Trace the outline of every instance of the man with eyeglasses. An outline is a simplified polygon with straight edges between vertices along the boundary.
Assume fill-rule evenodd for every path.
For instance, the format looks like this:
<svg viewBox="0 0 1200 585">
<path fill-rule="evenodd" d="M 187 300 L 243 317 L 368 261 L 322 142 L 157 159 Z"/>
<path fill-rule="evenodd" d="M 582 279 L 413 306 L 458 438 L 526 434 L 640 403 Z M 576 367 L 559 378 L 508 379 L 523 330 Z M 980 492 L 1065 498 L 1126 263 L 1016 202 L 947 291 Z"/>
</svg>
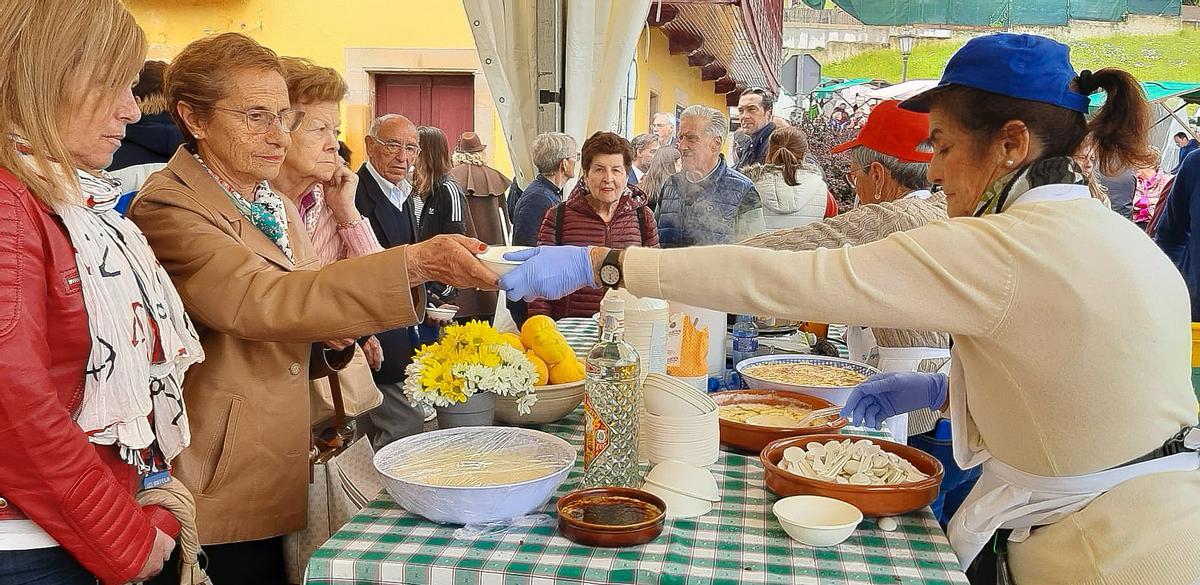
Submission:
<svg viewBox="0 0 1200 585">
<path fill-rule="evenodd" d="M 751 180 L 728 165 L 721 151 L 728 132 L 727 118 L 719 110 L 699 105 L 693 105 L 684 110 L 680 118 L 679 147 L 683 171 L 670 177 L 663 186 L 656 217 L 661 247 L 683 247 L 697 245 L 731 244 L 765 230 L 760 197 Z"/>
<path fill-rule="evenodd" d="M 416 126 L 409 119 L 397 114 L 388 114 L 373 120 L 365 141 L 367 160 L 358 171 L 359 178 L 355 203 L 362 216 L 368 219 L 380 244 L 385 248 L 414 244 L 419 240 L 409 173 L 420 151 Z M 382 404 L 370 412 L 370 419 L 374 428 L 368 433 L 374 446 L 378 448 L 397 439 L 422 432 L 424 417 L 423 412 L 409 404 L 403 391 L 404 372 L 418 344 L 414 327 L 408 327 L 377 334 L 384 356 L 380 370 L 374 373 L 376 383 L 384 397 Z"/>
<path fill-rule="evenodd" d="M 676 145 L 676 121 L 673 115 L 664 112 L 654 113 L 650 129 L 650 133 L 658 137 L 660 146 L 672 146 Z"/>
<path fill-rule="evenodd" d="M 774 96 L 769 92 L 761 88 L 751 88 L 743 92 L 739 99 L 738 107 L 740 130 L 747 138 L 736 145 L 735 154 L 737 161 L 736 168 L 740 170 L 750 165 L 764 163 L 769 139 L 777 125 L 772 121 L 773 115 Z"/>
</svg>

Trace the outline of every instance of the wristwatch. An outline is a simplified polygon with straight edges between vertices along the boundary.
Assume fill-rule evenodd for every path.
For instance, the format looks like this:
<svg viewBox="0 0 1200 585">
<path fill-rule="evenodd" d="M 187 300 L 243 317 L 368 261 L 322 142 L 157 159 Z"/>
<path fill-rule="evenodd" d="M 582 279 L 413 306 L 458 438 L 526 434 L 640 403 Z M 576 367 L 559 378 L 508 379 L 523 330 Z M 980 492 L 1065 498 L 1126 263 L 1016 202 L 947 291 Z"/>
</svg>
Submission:
<svg viewBox="0 0 1200 585">
<path fill-rule="evenodd" d="M 610 251 L 605 257 L 600 268 L 600 280 L 602 285 L 606 287 L 615 289 L 622 280 L 622 275 L 621 268 L 618 262 L 620 251 L 615 249 Z"/>
</svg>

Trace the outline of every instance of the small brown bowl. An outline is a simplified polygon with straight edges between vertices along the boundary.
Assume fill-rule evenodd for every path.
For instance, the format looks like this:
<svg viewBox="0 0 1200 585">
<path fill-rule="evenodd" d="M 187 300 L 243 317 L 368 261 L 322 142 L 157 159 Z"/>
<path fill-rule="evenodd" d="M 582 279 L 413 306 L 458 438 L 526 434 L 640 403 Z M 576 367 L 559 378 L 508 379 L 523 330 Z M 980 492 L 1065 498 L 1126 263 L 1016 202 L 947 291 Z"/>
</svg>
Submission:
<svg viewBox="0 0 1200 585">
<path fill-rule="evenodd" d="M 638 489 L 618 487 L 603 487 L 575 490 L 559 498 L 556 506 L 559 519 L 559 529 L 563 536 L 579 544 L 600 547 L 628 547 L 647 543 L 658 537 L 662 532 L 665 520 L 666 503 L 659 497 Z"/>
<path fill-rule="evenodd" d="M 835 433 L 849 422 L 845 418 L 839 417 L 832 421 L 821 425 L 802 427 L 777 427 L 756 425 L 719 418 L 720 442 L 725 446 L 759 454 L 767 444 L 780 439 L 804 435 Z M 733 390 L 709 394 L 719 406 L 752 403 L 775 405 L 793 405 L 812 410 L 833 406 L 834 404 L 822 398 L 792 392 L 784 392 L 772 390 Z"/>
<path fill-rule="evenodd" d="M 766 487 L 772 492 L 782 497 L 801 495 L 816 495 L 834 498 L 851 504 L 859 508 L 866 517 L 896 516 L 924 508 L 935 500 L 944 474 L 942 465 L 936 458 L 915 448 L 883 439 L 870 439 L 885 451 L 893 453 L 907 460 L 929 477 L 921 481 L 885 486 L 869 486 L 840 484 L 807 478 L 780 469 L 778 465 L 782 458 L 784 450 L 790 446 L 806 448 L 812 442 L 826 443 L 830 441 L 857 440 L 863 438 L 837 434 L 796 437 L 774 441 L 761 450 L 760 458 L 764 467 Z"/>
</svg>

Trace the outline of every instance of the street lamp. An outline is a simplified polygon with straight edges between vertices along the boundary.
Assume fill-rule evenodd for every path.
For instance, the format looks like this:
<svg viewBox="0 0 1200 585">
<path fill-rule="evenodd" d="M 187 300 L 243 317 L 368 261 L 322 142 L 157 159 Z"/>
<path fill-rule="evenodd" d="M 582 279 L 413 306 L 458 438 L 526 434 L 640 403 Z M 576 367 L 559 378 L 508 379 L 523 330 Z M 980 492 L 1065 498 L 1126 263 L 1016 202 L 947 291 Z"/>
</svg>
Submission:
<svg viewBox="0 0 1200 585">
<path fill-rule="evenodd" d="M 897 37 L 899 49 L 902 59 L 902 82 L 907 81 L 907 75 L 908 61 L 911 54 L 916 39 L 914 34 L 909 31 L 903 31 Z"/>
</svg>

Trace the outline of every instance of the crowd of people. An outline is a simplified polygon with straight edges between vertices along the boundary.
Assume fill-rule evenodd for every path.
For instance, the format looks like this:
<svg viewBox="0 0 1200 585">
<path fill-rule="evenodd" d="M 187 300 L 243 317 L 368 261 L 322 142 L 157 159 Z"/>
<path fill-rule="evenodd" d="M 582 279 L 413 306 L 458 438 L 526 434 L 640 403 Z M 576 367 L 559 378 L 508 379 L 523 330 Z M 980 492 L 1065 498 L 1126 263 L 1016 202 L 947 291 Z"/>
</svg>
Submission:
<svg viewBox="0 0 1200 585">
<path fill-rule="evenodd" d="M 888 423 L 899 441 L 935 431 L 950 410 L 956 451 L 946 468 L 976 469 L 942 485 L 947 508 L 970 507 L 970 519 L 949 521 L 951 540 L 975 579 L 1001 565 L 1021 583 L 1051 583 L 1062 573 L 1110 583 L 1175 583 L 1200 575 L 1195 539 L 1199 463 L 1162 449 L 1198 420 L 1189 380 L 1185 280 L 1199 299 L 1200 265 L 1191 261 L 1200 214 L 1200 155 L 1185 153 L 1176 173 L 1163 173 L 1144 138 L 1150 116 L 1131 75 L 1115 69 L 1075 74 L 1064 46 L 1039 36 L 996 35 L 972 41 L 952 59 L 940 87 L 911 100 L 877 103 L 854 139 L 834 149 L 848 156 L 858 206 L 840 216 L 802 130 L 773 115 L 774 94 L 755 87 L 739 96 L 737 140 L 724 113 L 701 104 L 651 116 L 650 127 L 630 140 L 605 130 L 584 138 L 545 132 L 528 144 L 538 176 L 522 187 L 486 163 L 486 144 L 472 131 L 453 138 L 395 112 L 373 119 L 361 146 L 339 142 L 346 82 L 336 70 L 299 56 L 281 56 L 244 34 L 226 33 L 195 40 L 169 62 L 146 61 L 146 35 L 118 0 L 75 2 L 18 2 L 0 25 L 0 137 L 0 307 L 0 356 L 11 383 L 0 386 L 0 421 L 9 449 L 0 462 L 0 583 L 288 583 L 299 579 L 285 564 L 286 536 L 306 529 L 313 438 L 334 428 L 377 447 L 422 431 L 426 414 L 406 400 L 402 385 L 415 349 L 447 322 L 425 317 L 427 307 L 454 308 L 460 318 L 591 317 L 609 287 L 739 313 L 852 324 L 851 354 L 887 372 L 854 391 L 845 413 L 858 424 Z M 379 399 L 349 420 L 330 417 L 329 388 L 312 379 L 315 366 L 343 358 Z M 475 255 L 508 240 L 532 248 L 512 255 L 524 265 L 499 280 Z M 999 503 L 1006 482 L 1032 486 L 1029 496 L 1051 513 L 1030 524 L 1020 505 Z M 1086 121 L 1086 96 L 1101 89 L 1111 96 L 1100 113 Z M 1068 480 L 1102 476 L 1111 484 L 1094 495 Z M 1085 507 L 1059 501 L 1063 493 L 1090 495 Z M 349 149 L 362 147 L 366 161 L 352 170 Z M 1114 331 L 1124 337 L 1117 356 L 1108 355 Z M 1006 530 L 1040 526 L 1013 539 Z"/>
</svg>

